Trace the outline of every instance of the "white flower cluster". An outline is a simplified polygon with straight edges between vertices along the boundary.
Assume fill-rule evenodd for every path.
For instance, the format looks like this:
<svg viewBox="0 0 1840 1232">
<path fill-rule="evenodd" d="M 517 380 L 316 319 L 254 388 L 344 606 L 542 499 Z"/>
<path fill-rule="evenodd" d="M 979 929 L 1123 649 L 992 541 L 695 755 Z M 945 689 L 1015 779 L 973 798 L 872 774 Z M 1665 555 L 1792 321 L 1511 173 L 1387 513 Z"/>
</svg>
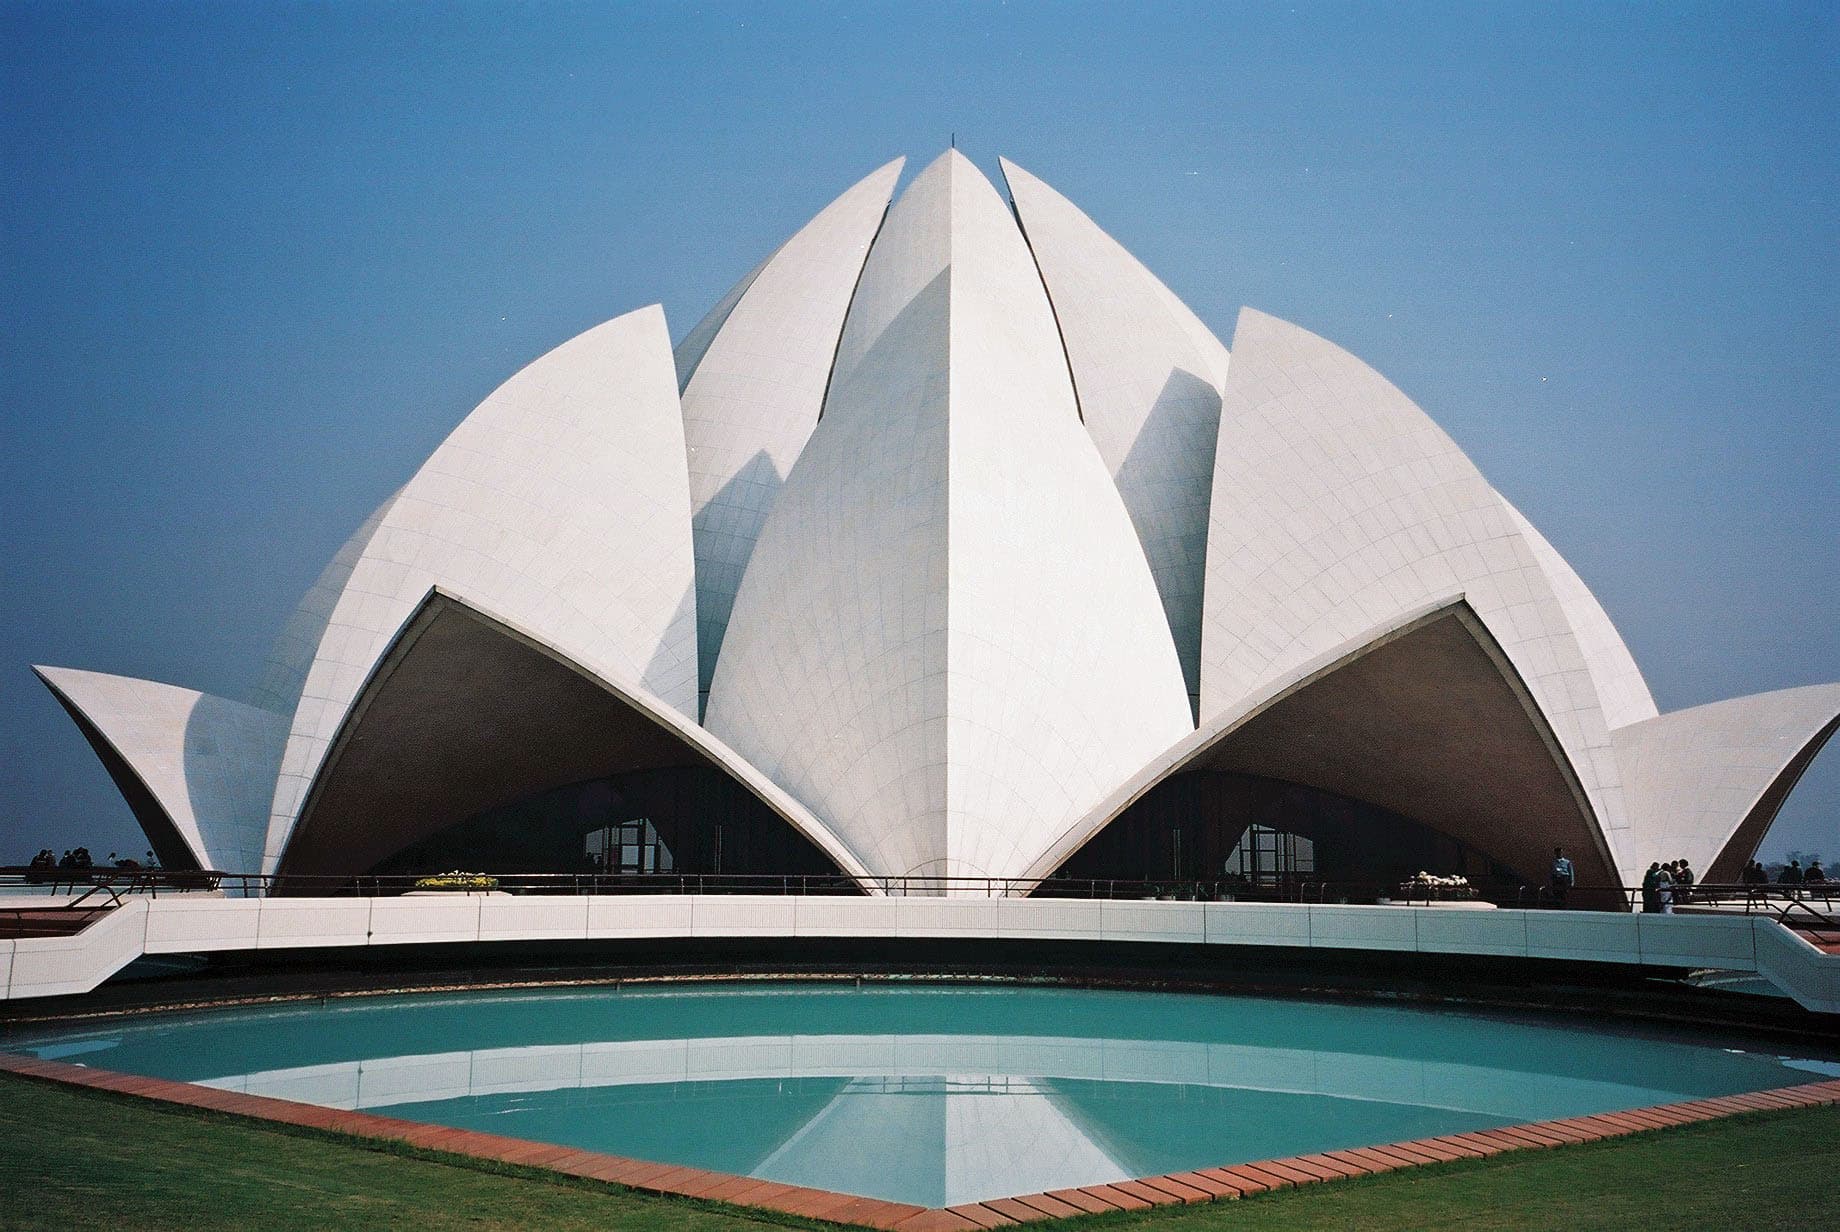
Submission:
<svg viewBox="0 0 1840 1232">
<path fill-rule="evenodd" d="M 1459 875 L 1437 875 L 1421 870 L 1409 879 L 1406 884 L 1417 886 L 1428 886 L 1453 889 L 1462 888 L 1469 888 L 1470 884 L 1465 876 Z"/>
</svg>

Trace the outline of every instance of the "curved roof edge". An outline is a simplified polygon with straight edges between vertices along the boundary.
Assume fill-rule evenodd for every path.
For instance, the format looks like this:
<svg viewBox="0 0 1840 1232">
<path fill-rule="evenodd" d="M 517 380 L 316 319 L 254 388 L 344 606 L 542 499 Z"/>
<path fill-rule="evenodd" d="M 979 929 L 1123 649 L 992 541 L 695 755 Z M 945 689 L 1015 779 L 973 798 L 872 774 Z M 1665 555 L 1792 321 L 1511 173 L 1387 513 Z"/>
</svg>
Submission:
<svg viewBox="0 0 1840 1232">
<path fill-rule="evenodd" d="M 1538 738 L 1538 756 L 1524 740 L 1518 752 L 1523 770 L 1540 760 L 1563 781 L 1562 788 L 1545 783 L 1547 802 L 1566 814 L 1547 818 L 1563 827 L 1540 838 L 1539 843 L 1556 842 L 1587 856 L 1578 863 L 1606 883 L 1616 878 L 1616 860 L 1576 770 L 1512 661 L 1463 595 L 1422 604 L 1316 657 L 1271 682 L 1228 711 L 1218 715 L 1156 757 L 1052 845 L 1024 874 L 1029 878 L 1046 877 L 1132 805 L 1163 781 L 1186 770 L 1202 768 L 1204 758 L 1228 750 L 1234 736 L 1292 699 L 1304 696 L 1315 686 L 1335 683 L 1338 677 L 1384 649 L 1449 622 L 1456 622 L 1471 645 L 1485 655 L 1498 682 L 1509 690 L 1528 730 Z M 1327 788 L 1371 802 L 1431 825 L 1436 823 L 1396 800 L 1374 799 L 1341 783 Z M 1505 789 L 1493 797 L 1510 809 L 1526 803 Z M 1324 760 L 1324 766 L 1348 764 L 1339 752 Z M 1308 783 L 1317 776 L 1279 774 L 1274 776 Z M 1471 846 L 1494 855 L 1485 843 L 1463 838 Z M 1352 707 L 1337 717 L 1344 722 L 1360 713 Z M 1434 782 L 1441 778 L 1434 766 L 1422 778 Z M 1245 773 L 1265 773 L 1255 765 L 1234 768 Z M 1476 799 L 1487 801 L 1491 792 L 1481 788 Z M 1534 869 L 1523 871 L 1532 876 L 1545 867 L 1543 861 Z M 1371 700 L 1357 689 L 1357 702 Z M 1505 709 L 1498 698 L 1496 712 Z"/>
<path fill-rule="evenodd" d="M 276 864 L 329 742 L 364 680 L 433 585 L 451 586 L 504 607 L 585 662 L 634 676 L 688 716 L 695 716 L 697 691 L 695 586 L 683 428 L 663 311 L 655 305 L 621 315 L 573 337 L 513 374 L 458 423 L 393 500 L 347 576 L 306 676 L 275 786 L 264 852 L 265 872 Z"/>
<path fill-rule="evenodd" d="M 673 349 L 673 364 L 677 374 L 680 394 L 690 383 L 714 339 L 761 272 L 769 265 L 781 249 L 776 248 L 727 292 Z"/>
<path fill-rule="evenodd" d="M 265 667 L 251 698 L 254 704 L 283 715 L 291 715 L 300 701 L 301 691 L 334 610 L 352 572 L 401 492 L 400 488 L 378 506 L 344 542 L 301 599 L 272 644 Z"/>
<path fill-rule="evenodd" d="M 404 659 L 438 619 L 447 614 L 460 616 L 549 660 L 642 719 L 651 733 L 660 735 L 734 779 L 835 863 L 868 893 L 878 892 L 865 869 L 816 816 L 721 741 L 686 717 L 680 710 L 636 683 L 584 664 L 559 647 L 511 619 L 445 587 L 433 586 L 371 671 L 342 722 L 300 811 L 300 821 L 278 863 L 277 872 L 287 874 L 290 855 L 302 840 L 312 837 L 316 811 L 367 713 L 376 704 Z"/>
<path fill-rule="evenodd" d="M 767 259 L 677 349 L 697 591 L 698 692 L 707 695 L 738 587 L 771 506 L 819 419 L 845 319 L 872 244 L 881 227 L 905 160 L 896 158 L 857 182 L 813 217 Z"/>
<path fill-rule="evenodd" d="M 1753 694 L 1666 714 L 1613 731 L 1633 822 L 1638 862 L 1686 858 L 1704 881 L 1737 882 L 1743 864 L 1752 857 L 1791 790 L 1840 723 L 1840 682 Z"/>
<path fill-rule="evenodd" d="M 705 721 L 812 807 L 877 874 L 926 876 L 1007 876 L 1146 756 L 1193 725 L 1180 665 L 1150 572 L 1116 488 L 1075 412 L 1072 384 L 1039 273 L 1002 198 L 962 154 L 949 150 L 916 177 L 889 212 L 848 313 L 824 413 L 772 510 L 739 591 Z"/>
<path fill-rule="evenodd" d="M 1639 666 L 1600 602 L 1570 564 L 1511 501 L 1497 492 L 1496 494 L 1532 550 L 1575 635 L 1600 702 L 1608 729 L 1615 729 L 1656 717 L 1659 712 Z"/>
<path fill-rule="evenodd" d="M 1251 308 L 1241 309 L 1225 386 L 1208 535 L 1202 651 L 1202 721 L 1313 657 L 1393 618 L 1393 614 L 1446 595 L 1462 594 L 1514 664 L 1563 746 L 1607 841 L 1621 860 L 1629 829 L 1612 742 L 1579 640 L 1530 540 L 1521 534 L 1503 501 L 1447 432 L 1375 368 L 1324 337 Z"/>
<path fill-rule="evenodd" d="M 1075 205 L 1038 178 L 1008 160 L 999 159 L 1019 225 L 1039 271 L 1065 351 L 1083 421 L 1122 498 L 1152 572 L 1179 655 L 1192 706 L 1199 707 L 1203 588 L 1214 465 L 1221 414 L 1221 388 L 1228 370 L 1228 350 L 1149 269 Z"/>
<path fill-rule="evenodd" d="M 33 670 L 72 718 L 123 795 L 164 866 L 247 871 L 259 867 L 269 794 L 287 731 L 287 718 L 264 709 L 159 682 L 65 668 L 35 666 Z"/>
</svg>

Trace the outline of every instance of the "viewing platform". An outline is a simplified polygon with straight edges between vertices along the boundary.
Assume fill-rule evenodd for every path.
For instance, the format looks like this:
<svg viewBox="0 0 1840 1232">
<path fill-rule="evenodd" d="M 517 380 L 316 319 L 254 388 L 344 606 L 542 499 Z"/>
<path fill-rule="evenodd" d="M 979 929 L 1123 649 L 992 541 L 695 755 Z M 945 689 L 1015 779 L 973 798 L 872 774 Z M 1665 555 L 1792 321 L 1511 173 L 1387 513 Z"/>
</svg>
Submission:
<svg viewBox="0 0 1840 1232">
<path fill-rule="evenodd" d="M 947 940 L 989 942 L 992 955 L 1012 941 L 1183 948 L 1236 947 L 1279 955 L 1341 951 L 1555 961 L 1672 973 L 1706 970 L 1756 975 L 1815 1013 L 1840 1014 L 1840 959 L 1829 917 L 1807 907 L 1808 927 L 1785 924 L 1780 900 L 1767 911 L 1694 905 L 1672 914 L 1540 909 L 1449 910 L 1439 904 L 1195 901 L 1115 897 L 802 893 L 465 893 L 233 897 L 207 891 L 124 893 L 105 887 L 70 908 L 56 909 L 40 896 L 0 912 L 12 925 L 0 933 L 0 986 L 7 1001 L 88 993 L 143 956 L 454 945 L 518 947 L 522 943 L 615 943 L 639 940 L 858 939 L 890 944 Z M 59 934 L 45 919 L 68 914 L 78 926 Z"/>
</svg>

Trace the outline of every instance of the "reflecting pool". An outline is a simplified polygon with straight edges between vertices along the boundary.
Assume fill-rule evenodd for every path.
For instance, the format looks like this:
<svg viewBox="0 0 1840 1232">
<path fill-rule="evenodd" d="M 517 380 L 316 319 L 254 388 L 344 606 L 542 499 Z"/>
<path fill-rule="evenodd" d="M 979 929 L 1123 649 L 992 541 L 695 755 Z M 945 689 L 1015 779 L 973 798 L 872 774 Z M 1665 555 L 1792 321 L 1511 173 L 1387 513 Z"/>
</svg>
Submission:
<svg viewBox="0 0 1840 1232">
<path fill-rule="evenodd" d="M 150 1017 L 106 1029 L 3 1039 L 0 1048 L 128 1072 L 931 1206 L 1793 1084 L 1840 1073 L 1830 1060 L 1735 1050 L 1605 1027 L 1423 1008 L 1160 993 L 938 985 L 732 984 L 338 1000 L 312 1005 Z"/>
</svg>

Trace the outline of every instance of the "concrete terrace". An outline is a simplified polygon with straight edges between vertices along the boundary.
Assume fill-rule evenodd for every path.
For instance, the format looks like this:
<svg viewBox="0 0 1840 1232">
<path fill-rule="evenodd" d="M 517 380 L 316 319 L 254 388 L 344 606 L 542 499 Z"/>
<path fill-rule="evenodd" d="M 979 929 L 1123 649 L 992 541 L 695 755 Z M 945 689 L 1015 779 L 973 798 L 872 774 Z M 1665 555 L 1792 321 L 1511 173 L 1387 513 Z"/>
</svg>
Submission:
<svg viewBox="0 0 1840 1232">
<path fill-rule="evenodd" d="M 1840 1014 L 1840 954 L 1830 953 L 1768 916 L 1453 909 L 1432 907 L 1031 898 L 846 897 L 724 894 L 535 896 L 492 894 L 378 897 L 236 898 L 185 894 L 128 898 L 72 935 L 0 938 L 0 985 L 6 1001 L 89 993 L 142 956 L 435 945 L 757 938 L 907 940 L 1015 941 L 1255 948 L 1269 952 L 1341 951 L 1563 961 L 1669 971 L 1708 969 L 1759 975 L 1812 1012 Z"/>
</svg>

